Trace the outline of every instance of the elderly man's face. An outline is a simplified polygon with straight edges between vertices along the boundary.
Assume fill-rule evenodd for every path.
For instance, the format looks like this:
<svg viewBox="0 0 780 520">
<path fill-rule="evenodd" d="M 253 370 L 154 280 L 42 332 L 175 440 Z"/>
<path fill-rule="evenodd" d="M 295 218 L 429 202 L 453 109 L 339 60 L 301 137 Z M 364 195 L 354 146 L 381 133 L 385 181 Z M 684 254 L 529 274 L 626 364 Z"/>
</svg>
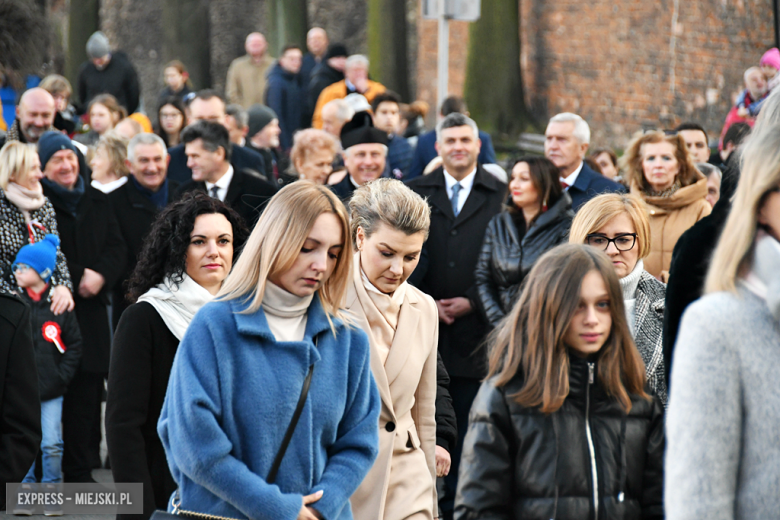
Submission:
<svg viewBox="0 0 780 520">
<path fill-rule="evenodd" d="M 341 130 L 345 122 L 338 118 L 337 113 L 337 107 L 331 105 L 323 108 L 322 112 L 323 130 L 339 139 Z"/>
<path fill-rule="evenodd" d="M 326 32 L 320 28 L 312 28 L 307 35 L 307 48 L 314 56 L 321 56 L 327 50 L 328 40 Z"/>
<path fill-rule="evenodd" d="M 380 144 L 373 143 L 355 145 L 349 148 L 344 155 L 344 160 L 346 168 L 348 172 L 357 184 L 362 185 L 368 182 L 379 178 L 385 169 L 386 153 L 386 147 Z"/>
<path fill-rule="evenodd" d="M 127 160 L 126 163 L 131 173 L 139 184 L 153 192 L 157 192 L 165 181 L 167 173 L 167 169 L 169 158 L 164 147 L 158 144 L 139 144 L 135 146 L 133 161 Z"/>
<path fill-rule="evenodd" d="M 766 92 L 767 88 L 767 84 L 766 80 L 764 76 L 760 70 L 755 70 L 748 74 L 746 84 L 747 89 L 754 95 L 763 96 Z"/>
<path fill-rule="evenodd" d="M 353 64 L 345 68 L 345 76 L 353 85 L 357 85 L 362 82 L 366 81 L 368 77 L 368 69 L 361 64 Z"/>
<path fill-rule="evenodd" d="M 53 154 L 47 163 L 43 172 L 44 176 L 49 180 L 69 190 L 74 187 L 78 179 L 79 171 L 79 167 L 77 155 L 71 150 L 60 150 Z"/>
<path fill-rule="evenodd" d="M 267 48 L 267 43 L 265 37 L 261 34 L 257 33 L 253 33 L 248 36 L 245 45 L 246 51 L 249 55 L 253 57 L 258 58 L 263 56 Z"/>
<path fill-rule="evenodd" d="M 53 97 L 47 92 L 41 89 L 35 92 L 28 91 L 28 95 L 23 96 L 17 108 L 17 117 L 19 118 L 21 131 L 28 143 L 37 143 L 42 134 L 51 129 L 54 121 L 55 113 L 55 103 Z"/>
<path fill-rule="evenodd" d="M 574 135 L 575 123 L 572 121 L 562 121 L 560 122 L 550 122 L 545 133 L 545 141 L 544 148 L 545 156 L 561 170 L 562 176 L 567 176 L 574 172 L 582 161 L 589 146 L 585 143 L 581 143 Z"/>
<path fill-rule="evenodd" d="M 254 146 L 261 149 L 274 149 L 280 147 L 280 142 L 279 138 L 281 131 L 278 119 L 274 119 L 252 137 L 251 141 Z"/>
<path fill-rule="evenodd" d="M 199 121 L 209 121 L 221 124 L 227 128 L 226 121 L 226 116 L 225 105 L 222 100 L 215 96 L 207 100 L 196 98 L 192 101 L 189 107 L 189 125 Z"/>
</svg>

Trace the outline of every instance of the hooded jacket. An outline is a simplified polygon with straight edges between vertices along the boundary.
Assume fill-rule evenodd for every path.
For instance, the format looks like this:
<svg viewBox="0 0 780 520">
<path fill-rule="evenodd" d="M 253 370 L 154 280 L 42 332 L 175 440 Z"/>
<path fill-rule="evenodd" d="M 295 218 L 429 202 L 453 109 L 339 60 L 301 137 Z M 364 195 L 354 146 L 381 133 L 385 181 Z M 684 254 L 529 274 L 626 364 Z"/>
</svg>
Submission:
<svg viewBox="0 0 780 520">
<path fill-rule="evenodd" d="M 505 211 L 493 217 L 487 228 L 479 259 L 475 271 L 475 278 L 481 310 L 492 327 L 496 327 L 500 320 L 509 312 L 516 301 L 521 283 L 539 257 L 552 248 L 566 241 L 574 214 L 570 196 L 564 192 L 559 200 L 545 212 L 541 214 L 521 238 L 511 213 Z"/>
<path fill-rule="evenodd" d="M 662 519 L 663 460 L 664 444 L 663 408 L 657 397 L 650 401 L 631 395 L 632 409 L 627 415 L 618 402 L 607 395 L 597 379 L 597 362 L 571 355 L 570 359 L 569 394 L 561 408 L 552 414 L 543 414 L 538 409 L 522 407 L 512 397 L 523 387 L 521 372 L 503 388 L 495 387 L 495 377 L 483 383 L 471 410 L 469 428 L 464 442 L 454 516 L 456 520 L 492 520 L 497 519 L 554 520 Z"/>
<path fill-rule="evenodd" d="M 682 187 L 670 196 L 665 197 L 649 196 L 635 180 L 631 186 L 631 194 L 640 197 L 645 202 L 649 218 L 651 234 L 651 244 L 650 253 L 644 261 L 646 271 L 658 278 L 668 275 L 671 263 L 673 249 L 682 234 L 700 220 L 711 213 L 711 207 L 705 199 L 707 192 L 707 181 L 703 174 L 698 173 L 696 183 Z"/>
</svg>

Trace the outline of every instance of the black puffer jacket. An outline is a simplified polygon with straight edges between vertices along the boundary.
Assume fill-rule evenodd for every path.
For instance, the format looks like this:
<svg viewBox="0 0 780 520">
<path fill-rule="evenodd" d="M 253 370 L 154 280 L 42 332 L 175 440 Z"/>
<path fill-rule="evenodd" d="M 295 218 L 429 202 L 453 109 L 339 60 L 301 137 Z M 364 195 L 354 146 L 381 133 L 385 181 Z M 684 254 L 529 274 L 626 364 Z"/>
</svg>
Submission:
<svg viewBox="0 0 780 520">
<path fill-rule="evenodd" d="M 557 245 L 566 242 L 574 214 L 571 208 L 571 197 L 565 192 L 558 201 L 537 219 L 521 239 L 511 213 L 504 211 L 493 217 L 487 228 L 475 273 L 480 309 L 492 327 L 496 327 L 500 320 L 510 312 L 517 298 L 520 284 L 540 256 Z"/>
<path fill-rule="evenodd" d="M 618 402 L 608 397 L 592 375 L 598 372 L 596 364 L 571 355 L 570 392 L 561 409 L 550 415 L 518 405 L 511 396 L 520 390 L 522 382 L 520 375 L 503 388 L 495 388 L 492 379 L 484 382 L 471 410 L 468 430 L 463 447 L 454 519 L 461 520 L 523 519 L 528 520 L 630 520 L 663 518 L 663 455 L 664 449 L 663 408 L 657 397 L 650 401 L 633 397 L 631 411 L 627 416 Z M 598 494 L 598 508 L 594 508 L 594 494 Z"/>
</svg>

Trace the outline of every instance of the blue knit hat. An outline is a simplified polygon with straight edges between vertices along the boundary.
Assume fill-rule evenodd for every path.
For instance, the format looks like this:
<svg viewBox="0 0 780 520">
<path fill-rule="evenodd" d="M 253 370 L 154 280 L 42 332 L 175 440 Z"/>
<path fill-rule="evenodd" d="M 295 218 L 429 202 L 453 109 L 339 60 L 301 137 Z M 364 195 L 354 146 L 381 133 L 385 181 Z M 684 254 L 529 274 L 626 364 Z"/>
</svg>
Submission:
<svg viewBox="0 0 780 520">
<path fill-rule="evenodd" d="M 48 162 L 55 153 L 62 150 L 70 150 L 76 153 L 76 148 L 69 137 L 58 131 L 46 131 L 39 139 L 37 148 L 42 170 L 44 170 Z"/>
<path fill-rule="evenodd" d="M 57 259 L 57 249 L 60 243 L 60 239 L 57 235 L 47 234 L 42 241 L 26 245 L 20 249 L 12 266 L 13 270 L 17 264 L 24 264 L 35 270 L 44 281 L 48 283 L 56 267 Z"/>
</svg>

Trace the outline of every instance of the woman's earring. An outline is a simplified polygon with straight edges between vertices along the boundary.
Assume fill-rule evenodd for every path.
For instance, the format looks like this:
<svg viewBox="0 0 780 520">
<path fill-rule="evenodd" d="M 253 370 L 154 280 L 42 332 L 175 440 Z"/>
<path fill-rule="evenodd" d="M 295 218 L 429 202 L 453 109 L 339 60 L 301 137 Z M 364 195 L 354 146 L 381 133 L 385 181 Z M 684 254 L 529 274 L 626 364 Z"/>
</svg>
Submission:
<svg viewBox="0 0 780 520">
<path fill-rule="evenodd" d="M 546 199 L 545 199 L 542 206 L 542 212 L 546 212 L 548 209 L 548 207 Z"/>
</svg>

